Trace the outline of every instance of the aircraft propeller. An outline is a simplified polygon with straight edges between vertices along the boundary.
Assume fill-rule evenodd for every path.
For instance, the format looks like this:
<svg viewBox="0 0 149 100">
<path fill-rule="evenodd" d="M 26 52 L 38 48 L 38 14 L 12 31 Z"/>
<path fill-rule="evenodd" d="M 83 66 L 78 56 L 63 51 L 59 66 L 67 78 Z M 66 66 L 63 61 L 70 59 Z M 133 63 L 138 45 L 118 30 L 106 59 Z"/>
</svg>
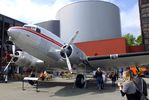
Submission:
<svg viewBox="0 0 149 100">
<path fill-rule="evenodd" d="M 70 61 L 65 51 L 66 62 L 69 70 L 72 74 L 72 69 Z"/>
<path fill-rule="evenodd" d="M 11 62 L 12 64 L 13 59 L 15 56 L 15 48 L 16 50 L 15 45 L 14 43 L 10 41 L 10 42 L 12 45 L 12 50 L 11 59 L 8 63 L 4 70 L 4 72 L 7 70 L 10 64 Z"/>
<path fill-rule="evenodd" d="M 70 41 L 65 48 L 65 49 L 69 49 L 67 48 L 72 44 L 79 32 L 80 31 L 76 31 L 76 32 Z"/>
<path fill-rule="evenodd" d="M 79 32 L 78 30 L 71 39 L 69 43 L 68 43 L 66 47 L 61 50 L 65 55 L 66 59 L 67 66 L 70 72 L 72 73 L 72 69 L 70 61 L 68 56 L 67 53 L 68 50 L 67 50 L 70 45 L 72 44 L 76 37 Z"/>
</svg>

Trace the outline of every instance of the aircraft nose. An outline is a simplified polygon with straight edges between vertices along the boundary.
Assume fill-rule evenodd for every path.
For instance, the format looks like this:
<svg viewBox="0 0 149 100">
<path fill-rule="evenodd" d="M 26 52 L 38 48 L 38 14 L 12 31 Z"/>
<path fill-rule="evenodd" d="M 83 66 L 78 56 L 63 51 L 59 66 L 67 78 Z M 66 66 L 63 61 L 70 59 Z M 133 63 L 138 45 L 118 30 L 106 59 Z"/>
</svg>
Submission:
<svg viewBox="0 0 149 100">
<path fill-rule="evenodd" d="M 11 28 L 10 27 L 7 31 L 8 36 L 11 36 L 12 37 L 14 33 L 13 29 Z"/>
<path fill-rule="evenodd" d="M 19 34 L 18 33 L 16 29 L 12 27 L 10 27 L 7 31 L 8 36 L 10 36 L 10 37 L 15 39 Z"/>
</svg>

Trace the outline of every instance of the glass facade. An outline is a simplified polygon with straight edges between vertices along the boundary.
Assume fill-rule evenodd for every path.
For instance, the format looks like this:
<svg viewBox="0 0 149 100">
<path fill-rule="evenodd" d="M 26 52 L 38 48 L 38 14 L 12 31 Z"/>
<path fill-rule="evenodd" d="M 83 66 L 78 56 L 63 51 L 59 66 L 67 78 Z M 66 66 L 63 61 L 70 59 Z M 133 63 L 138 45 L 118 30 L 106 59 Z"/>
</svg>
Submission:
<svg viewBox="0 0 149 100">
<path fill-rule="evenodd" d="M 11 46 L 8 44 L 7 43 L 7 42 L 9 38 L 7 34 L 7 31 L 9 27 L 16 26 L 23 26 L 25 23 L 18 21 L 14 19 L 8 17 L 1 14 L 0 15 L 0 66 L 5 66 L 7 63 L 8 62 L 5 62 L 3 58 L 4 58 L 6 50 L 8 52 L 9 52 L 13 51 L 11 50 Z M 1 67 L 0 68 L 1 70 Z"/>
<path fill-rule="evenodd" d="M 139 0 L 139 4 L 140 14 L 141 28 L 143 40 L 144 45 L 145 49 L 145 51 L 149 51 L 149 0 Z"/>
</svg>

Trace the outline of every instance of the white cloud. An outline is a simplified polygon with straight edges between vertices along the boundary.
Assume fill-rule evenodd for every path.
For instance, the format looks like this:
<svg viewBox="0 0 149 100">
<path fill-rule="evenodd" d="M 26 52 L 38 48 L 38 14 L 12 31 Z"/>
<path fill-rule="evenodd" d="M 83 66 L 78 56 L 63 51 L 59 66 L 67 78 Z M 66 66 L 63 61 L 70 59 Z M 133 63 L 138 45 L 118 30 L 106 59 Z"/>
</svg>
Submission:
<svg viewBox="0 0 149 100">
<path fill-rule="evenodd" d="M 27 23 L 36 23 L 47 20 L 55 19 L 56 12 L 62 7 L 69 3 L 71 2 L 68 0 L 56 0 L 54 4 L 52 6 L 47 4 L 43 5 L 32 2 L 32 0 L 24 0 L 22 3 L 22 0 L 13 0 L 15 1 L 7 0 L 0 0 L 1 4 L 0 2 L 0 12 L 3 14 L 16 19 L 21 20 Z"/>
<path fill-rule="evenodd" d="M 133 9 L 131 9 L 127 11 L 121 11 L 121 25 L 123 34 L 129 33 L 129 32 L 134 34 L 136 36 L 140 34 L 141 33 L 140 29 L 140 25 L 139 10 L 137 2 L 132 8 Z M 134 32 L 136 33 L 133 33 Z"/>
<path fill-rule="evenodd" d="M 18 20 L 23 21 L 23 22 L 32 24 L 44 21 L 49 20 L 55 19 L 56 14 L 59 9 L 68 4 L 75 1 L 80 1 L 78 0 L 55 0 L 55 1 L 52 5 L 46 4 L 40 4 L 36 3 L 31 0 L 13 0 L 0 0 L 0 13 Z M 137 33 L 140 33 L 140 27 L 139 22 L 140 24 L 139 18 L 139 14 L 138 5 L 137 3 L 133 6 L 127 11 L 122 10 L 120 14 L 121 14 L 121 20 L 122 34 L 130 32 L 131 33 L 135 34 L 135 36 L 139 34 Z M 116 0 L 101 0 L 104 1 L 110 2 L 116 4 Z M 120 8 L 121 10 L 121 7 Z"/>
</svg>

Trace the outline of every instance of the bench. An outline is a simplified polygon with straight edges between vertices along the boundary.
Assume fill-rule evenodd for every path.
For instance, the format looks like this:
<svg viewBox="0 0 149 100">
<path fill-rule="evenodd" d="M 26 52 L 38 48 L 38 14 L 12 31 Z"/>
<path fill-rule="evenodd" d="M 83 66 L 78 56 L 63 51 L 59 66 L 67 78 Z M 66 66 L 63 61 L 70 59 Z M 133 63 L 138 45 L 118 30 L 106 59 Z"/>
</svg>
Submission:
<svg viewBox="0 0 149 100">
<path fill-rule="evenodd" d="M 26 90 L 24 88 L 24 82 L 27 81 L 35 81 L 36 83 L 36 92 L 38 92 L 38 83 L 39 79 L 36 77 L 24 77 L 22 83 L 22 90 Z"/>
</svg>

